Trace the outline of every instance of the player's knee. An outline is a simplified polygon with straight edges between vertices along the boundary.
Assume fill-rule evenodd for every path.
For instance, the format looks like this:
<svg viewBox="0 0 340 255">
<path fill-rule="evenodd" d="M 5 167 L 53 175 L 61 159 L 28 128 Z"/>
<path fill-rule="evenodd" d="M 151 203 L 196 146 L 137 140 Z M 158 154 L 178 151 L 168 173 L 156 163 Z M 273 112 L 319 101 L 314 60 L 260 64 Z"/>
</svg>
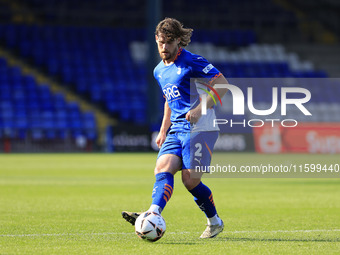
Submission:
<svg viewBox="0 0 340 255">
<path fill-rule="evenodd" d="M 157 165 L 154 170 L 154 175 L 155 175 L 162 172 L 162 169 L 157 167 Z"/>
<path fill-rule="evenodd" d="M 191 176 L 182 178 L 182 181 L 187 190 L 189 190 L 189 191 L 193 189 L 200 183 L 200 179 L 191 178 L 189 177 Z"/>
<path fill-rule="evenodd" d="M 154 170 L 154 175 L 159 174 L 157 173 L 168 172 L 174 175 L 176 172 L 177 171 L 165 168 L 161 168 L 156 166 Z"/>
</svg>

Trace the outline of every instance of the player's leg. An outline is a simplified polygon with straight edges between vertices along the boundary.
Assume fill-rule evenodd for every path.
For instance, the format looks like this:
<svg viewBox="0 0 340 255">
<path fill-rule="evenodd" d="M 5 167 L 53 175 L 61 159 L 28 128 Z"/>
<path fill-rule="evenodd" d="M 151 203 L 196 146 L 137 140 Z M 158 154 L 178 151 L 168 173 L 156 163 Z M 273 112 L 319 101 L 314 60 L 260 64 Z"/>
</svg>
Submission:
<svg viewBox="0 0 340 255">
<path fill-rule="evenodd" d="M 216 208 L 214 202 L 212 193 L 208 186 L 202 183 L 201 179 L 195 174 L 192 174 L 195 176 L 191 178 L 191 174 L 192 170 L 184 169 L 186 170 L 182 170 L 182 181 L 184 185 L 187 189 L 193 196 L 195 201 L 198 206 L 205 214 L 207 218 L 208 224 L 209 225 L 214 225 L 219 224 L 221 223 L 219 219 L 218 218 Z"/>
<path fill-rule="evenodd" d="M 153 188 L 152 197 L 152 203 L 148 211 L 153 211 L 159 213 L 163 210 L 166 204 L 171 197 L 173 190 L 174 179 L 174 175 L 182 166 L 182 161 L 180 157 L 182 149 L 181 146 L 181 142 L 177 138 L 176 134 L 168 134 L 168 135 L 158 155 L 154 172 L 156 180 Z M 134 225 L 135 221 L 140 213 L 124 211 L 123 210 L 122 215 L 124 219 Z"/>
<path fill-rule="evenodd" d="M 158 158 L 156 162 L 156 166 L 154 170 L 155 178 L 156 178 L 153 189 L 152 194 L 152 203 L 148 211 L 152 211 L 160 214 L 163 210 L 165 206 L 172 196 L 174 183 L 174 174 L 181 168 L 182 164 L 182 160 L 177 155 L 171 154 L 163 154 Z M 137 218 L 140 214 L 140 212 L 133 212 L 123 211 L 122 216 L 125 220 L 134 225 Z"/>
<path fill-rule="evenodd" d="M 201 182 L 202 172 L 196 170 L 210 165 L 213 148 L 218 136 L 218 132 L 202 132 L 200 133 L 191 133 L 190 140 L 190 150 L 188 153 L 188 145 L 186 148 L 183 157 L 183 164 L 186 169 L 182 170 L 182 181 L 188 191 L 192 194 L 197 205 L 205 214 L 207 218 L 208 226 L 201 236 L 201 238 L 209 238 L 214 237 L 223 230 L 223 221 L 219 217 L 217 213 L 211 190 L 206 185 Z M 191 157 L 188 159 L 188 154 Z"/>
<path fill-rule="evenodd" d="M 209 187 L 202 183 L 200 178 L 198 177 L 197 173 L 191 174 L 194 170 L 184 169 L 186 170 L 182 170 L 182 181 L 185 186 L 189 192 L 193 195 L 195 201 L 198 206 L 205 214 L 207 218 L 207 227 L 201 236 L 201 238 L 210 238 L 214 237 L 218 234 L 223 231 L 224 226 L 223 222 L 218 215 L 213 198 L 213 195 Z"/>
<path fill-rule="evenodd" d="M 153 188 L 152 197 L 152 203 L 148 211 L 153 211 L 158 213 L 162 212 L 165 206 L 172 196 L 174 184 L 174 176 L 177 171 L 181 169 L 182 161 L 180 157 L 176 155 L 172 154 L 163 154 L 157 159 L 156 166 L 154 171 L 156 180 Z"/>
</svg>

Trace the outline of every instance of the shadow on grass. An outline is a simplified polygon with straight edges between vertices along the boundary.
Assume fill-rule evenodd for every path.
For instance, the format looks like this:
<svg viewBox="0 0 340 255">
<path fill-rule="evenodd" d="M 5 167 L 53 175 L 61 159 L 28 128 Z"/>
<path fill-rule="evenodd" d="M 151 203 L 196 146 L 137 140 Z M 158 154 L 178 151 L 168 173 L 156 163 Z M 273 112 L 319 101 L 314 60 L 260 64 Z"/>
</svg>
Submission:
<svg viewBox="0 0 340 255">
<path fill-rule="evenodd" d="M 184 241 L 178 241 L 166 242 L 158 243 L 156 244 L 165 245 L 196 245 L 199 243 L 197 242 L 190 242 L 186 241 L 182 240 Z"/>
<path fill-rule="evenodd" d="M 333 243 L 340 242 L 340 238 L 333 239 L 323 238 L 308 239 L 290 238 L 292 239 L 286 238 L 263 238 L 257 237 L 259 238 L 241 237 L 215 237 L 217 238 L 209 239 L 197 239 L 197 241 L 189 240 L 167 241 L 160 242 L 159 244 L 172 245 L 190 245 L 207 244 L 213 242 L 315 242 L 326 243 L 328 242 Z"/>
<path fill-rule="evenodd" d="M 340 238 L 330 239 L 332 238 L 313 238 L 309 239 L 297 238 L 274 238 L 248 237 L 218 237 L 214 239 L 211 240 L 218 241 L 227 241 L 231 242 L 248 241 L 255 242 L 253 241 L 262 242 L 340 242 Z"/>
</svg>

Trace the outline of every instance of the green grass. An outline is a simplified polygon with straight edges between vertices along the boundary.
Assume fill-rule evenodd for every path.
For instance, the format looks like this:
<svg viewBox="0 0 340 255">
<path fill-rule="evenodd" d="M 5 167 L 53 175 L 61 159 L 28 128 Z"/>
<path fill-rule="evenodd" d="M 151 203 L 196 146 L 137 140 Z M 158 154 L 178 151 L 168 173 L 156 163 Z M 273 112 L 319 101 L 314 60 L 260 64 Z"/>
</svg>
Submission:
<svg viewBox="0 0 340 255">
<path fill-rule="evenodd" d="M 167 224 L 167 230 L 163 238 L 155 243 L 148 243 L 137 238 L 132 227 L 121 218 L 120 212 L 127 209 L 134 211 L 147 210 L 150 204 L 152 187 L 154 182 L 153 169 L 157 154 L 48 154 L 44 155 L 32 154 L 0 155 L 0 254 L 339 254 L 340 248 L 340 179 L 285 179 L 205 178 L 204 182 L 212 189 L 219 214 L 225 223 L 225 231 L 216 238 L 209 240 L 201 240 L 197 238 L 205 228 L 205 218 L 181 183 L 180 174 L 176 175 L 174 193 L 163 214 Z M 266 159 L 268 155 L 244 154 L 226 154 L 226 160 L 231 159 L 235 162 L 241 162 L 245 159 L 256 162 Z M 296 160 L 306 163 L 316 159 L 315 155 L 298 155 Z M 292 155 L 275 155 L 275 162 L 286 162 Z M 339 163 L 339 155 L 327 156 L 330 163 Z"/>
</svg>

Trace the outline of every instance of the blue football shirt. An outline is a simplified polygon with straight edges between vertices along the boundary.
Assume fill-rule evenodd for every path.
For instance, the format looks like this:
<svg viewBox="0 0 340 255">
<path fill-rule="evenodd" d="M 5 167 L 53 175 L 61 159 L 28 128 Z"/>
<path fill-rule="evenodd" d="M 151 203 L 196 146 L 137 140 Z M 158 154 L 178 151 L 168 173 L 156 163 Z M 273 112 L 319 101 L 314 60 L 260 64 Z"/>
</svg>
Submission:
<svg viewBox="0 0 340 255">
<path fill-rule="evenodd" d="M 173 63 L 166 66 L 162 60 L 154 69 L 154 76 L 158 83 L 166 99 L 171 110 L 171 131 L 179 131 L 188 132 L 192 131 L 190 124 L 185 118 L 187 112 L 191 109 L 198 105 L 200 92 L 194 87 L 190 87 L 191 79 L 203 79 L 201 78 L 209 79 L 210 81 L 221 75 L 219 71 L 203 57 L 192 53 L 180 47 L 177 55 Z M 195 131 L 205 131 L 218 130 L 218 127 L 214 128 L 210 127 L 207 127 L 207 117 L 213 118 L 215 115 L 214 109 L 209 109 L 207 116 L 202 116 L 197 124 L 200 128 Z"/>
</svg>

